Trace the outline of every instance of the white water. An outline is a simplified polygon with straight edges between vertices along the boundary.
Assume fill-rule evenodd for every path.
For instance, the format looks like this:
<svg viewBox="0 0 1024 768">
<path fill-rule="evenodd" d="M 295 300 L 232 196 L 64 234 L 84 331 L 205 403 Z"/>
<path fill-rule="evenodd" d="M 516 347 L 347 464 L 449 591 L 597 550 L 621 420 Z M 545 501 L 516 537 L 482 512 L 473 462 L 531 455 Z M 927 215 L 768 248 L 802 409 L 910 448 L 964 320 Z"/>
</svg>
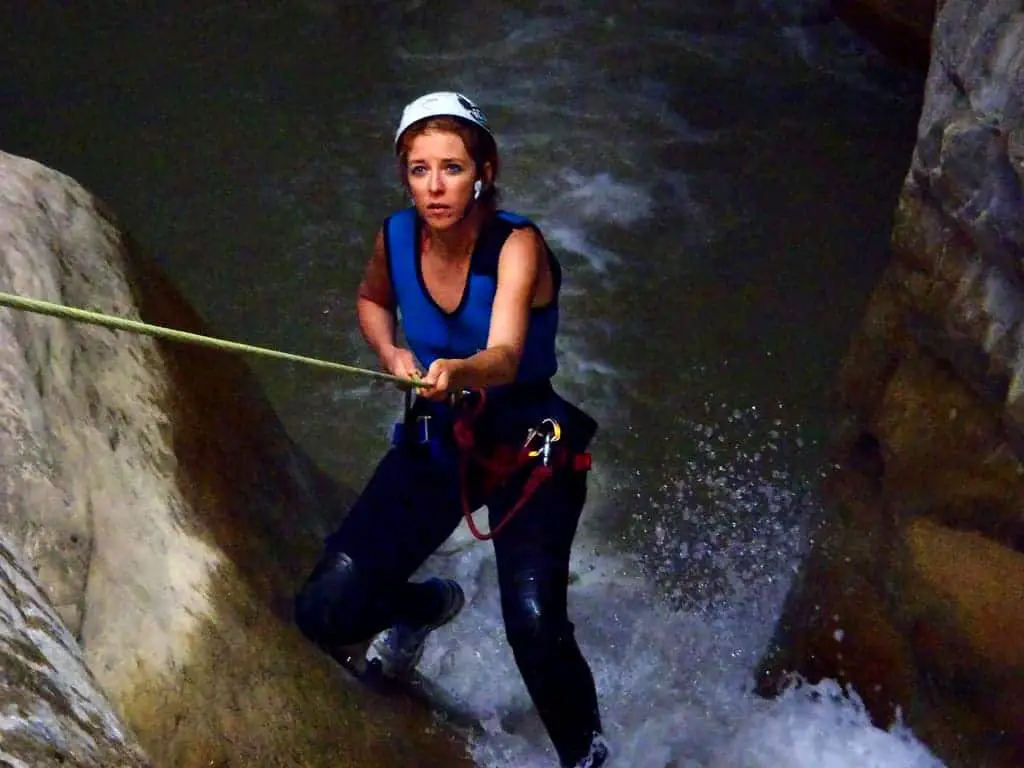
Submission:
<svg viewBox="0 0 1024 768">
<path fill-rule="evenodd" d="M 718 454 L 725 427 L 741 421 L 744 429 L 758 430 L 757 416 L 736 411 L 717 424 L 712 421 L 693 426 L 703 436 L 700 459 L 690 461 L 688 473 L 664 485 L 663 499 L 637 511 L 654 529 L 644 568 L 637 558 L 614 553 L 590 531 L 578 540 L 571 569 L 576 580 L 570 589 L 570 611 L 582 649 L 594 670 L 605 728 L 615 756 L 610 765 L 637 768 L 802 768 L 932 768 L 942 764 L 901 726 L 885 731 L 873 727 L 854 691 L 843 691 L 832 681 L 792 688 L 773 702 L 751 694 L 752 671 L 764 649 L 806 539 L 807 497 L 768 459 L 785 436 L 771 420 L 767 440 L 757 451 L 739 456 Z M 467 606 L 457 619 L 431 636 L 420 669 L 481 720 L 486 733 L 473 739 L 472 754 L 479 765 L 491 768 L 539 768 L 558 764 L 519 677 L 503 634 L 495 565 L 491 545 L 476 543 L 462 527 L 422 570 L 458 579 L 467 592 Z M 670 535 L 664 522 L 673 519 L 693 522 L 689 537 Z"/>
</svg>

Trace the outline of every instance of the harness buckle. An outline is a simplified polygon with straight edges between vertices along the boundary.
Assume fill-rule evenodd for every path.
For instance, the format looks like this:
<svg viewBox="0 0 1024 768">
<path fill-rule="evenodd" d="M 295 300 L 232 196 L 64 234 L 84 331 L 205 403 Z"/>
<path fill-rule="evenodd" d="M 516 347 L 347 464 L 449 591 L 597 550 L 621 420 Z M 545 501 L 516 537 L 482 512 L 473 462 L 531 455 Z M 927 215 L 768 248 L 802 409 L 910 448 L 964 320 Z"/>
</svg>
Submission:
<svg viewBox="0 0 1024 768">
<path fill-rule="evenodd" d="M 431 438 L 430 423 L 432 416 L 428 414 L 419 415 L 416 420 L 418 427 L 418 439 L 421 444 L 428 444 Z"/>
</svg>

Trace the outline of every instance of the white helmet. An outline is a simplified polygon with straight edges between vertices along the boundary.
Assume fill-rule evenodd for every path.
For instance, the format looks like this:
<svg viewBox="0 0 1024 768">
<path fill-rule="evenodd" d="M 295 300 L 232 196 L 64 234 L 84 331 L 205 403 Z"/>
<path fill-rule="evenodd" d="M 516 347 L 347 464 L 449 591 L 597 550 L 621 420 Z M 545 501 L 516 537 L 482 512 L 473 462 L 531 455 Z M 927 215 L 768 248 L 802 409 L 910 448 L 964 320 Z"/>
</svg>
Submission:
<svg viewBox="0 0 1024 768">
<path fill-rule="evenodd" d="M 460 118 L 480 127 L 489 134 L 494 136 L 483 112 L 477 105 L 464 95 L 454 92 L 434 92 L 422 96 L 410 103 L 404 108 L 398 129 L 395 135 L 396 148 L 402 135 L 409 126 L 418 121 L 432 117 L 448 116 Z"/>
</svg>

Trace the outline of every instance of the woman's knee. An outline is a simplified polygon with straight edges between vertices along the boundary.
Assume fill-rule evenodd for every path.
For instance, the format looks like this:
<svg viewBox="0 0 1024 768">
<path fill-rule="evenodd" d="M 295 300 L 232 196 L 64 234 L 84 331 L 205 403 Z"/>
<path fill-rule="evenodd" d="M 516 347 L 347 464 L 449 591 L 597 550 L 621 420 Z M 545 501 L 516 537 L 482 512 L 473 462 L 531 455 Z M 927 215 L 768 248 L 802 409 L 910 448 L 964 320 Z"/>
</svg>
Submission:
<svg viewBox="0 0 1024 768">
<path fill-rule="evenodd" d="M 574 642 L 574 627 L 563 610 L 537 599 L 536 595 L 526 592 L 504 602 L 503 611 L 506 639 L 518 658 L 539 660 L 552 656 L 557 657 L 567 645 Z"/>
<path fill-rule="evenodd" d="M 553 536 L 545 540 L 545 546 L 538 546 L 536 540 L 508 541 L 498 553 L 502 610 L 507 640 L 517 655 L 553 652 L 557 654 L 565 645 L 573 643 L 573 626 L 568 618 L 567 607 L 569 546 L 552 541 Z"/>
<path fill-rule="evenodd" d="M 356 566 L 352 558 L 343 552 L 329 552 L 320 560 L 296 597 L 294 602 L 295 620 L 298 626 L 307 637 L 317 643 L 334 642 L 345 643 L 350 641 L 345 636 L 345 617 L 354 615 L 365 598 L 359 582 Z"/>
</svg>

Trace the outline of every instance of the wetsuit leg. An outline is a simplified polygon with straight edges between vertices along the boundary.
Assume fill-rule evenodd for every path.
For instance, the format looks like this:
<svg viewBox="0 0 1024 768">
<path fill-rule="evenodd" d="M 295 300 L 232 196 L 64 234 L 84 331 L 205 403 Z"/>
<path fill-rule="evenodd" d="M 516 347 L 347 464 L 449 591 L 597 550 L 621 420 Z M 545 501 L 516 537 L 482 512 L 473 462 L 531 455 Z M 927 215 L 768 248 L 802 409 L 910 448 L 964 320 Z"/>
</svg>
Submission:
<svg viewBox="0 0 1024 768">
<path fill-rule="evenodd" d="M 505 528 L 494 539 L 503 614 L 507 638 L 532 699 L 564 766 L 576 766 L 587 756 L 595 735 L 602 732 L 594 680 L 575 640 L 573 626 L 567 616 L 567 596 L 570 550 L 586 495 L 586 475 L 582 473 L 559 474 L 542 485 Z M 491 504 L 491 525 L 495 527 L 508 503 Z"/>
<path fill-rule="evenodd" d="M 457 471 L 415 449 L 393 448 L 381 461 L 371 479 L 337 531 L 327 538 L 324 553 L 295 599 L 295 618 L 304 634 L 344 663 L 340 646 L 361 643 L 400 620 L 416 625 L 429 622 L 436 613 L 436 590 L 407 581 L 411 574 L 447 539 L 462 518 Z"/>
</svg>

